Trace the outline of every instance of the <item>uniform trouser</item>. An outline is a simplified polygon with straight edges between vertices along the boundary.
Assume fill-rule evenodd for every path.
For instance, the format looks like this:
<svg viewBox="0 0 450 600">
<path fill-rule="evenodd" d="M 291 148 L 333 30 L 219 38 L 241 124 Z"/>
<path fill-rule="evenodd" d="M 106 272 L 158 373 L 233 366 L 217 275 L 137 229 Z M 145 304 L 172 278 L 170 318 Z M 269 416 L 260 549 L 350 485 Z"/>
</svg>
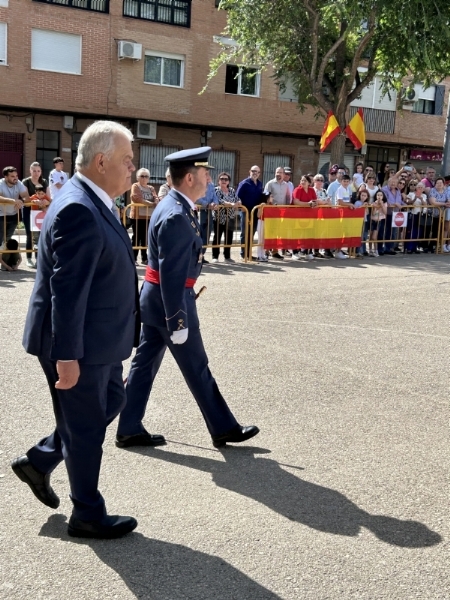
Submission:
<svg viewBox="0 0 450 600">
<path fill-rule="evenodd" d="M 58 378 L 55 362 L 40 357 L 39 359 L 49 385 L 56 422 L 56 430 L 28 451 L 27 455 L 32 465 L 42 473 L 50 473 L 64 460 L 68 471 L 73 507 L 73 515 L 77 518 L 88 521 L 101 519 L 106 513 L 105 502 L 98 489 L 98 484 L 102 453 L 102 447 L 107 427 L 125 405 L 125 395 L 122 377 L 122 364 L 98 365 L 90 365 L 80 364 L 80 377 L 76 386 L 68 390 L 59 390 L 54 387 Z"/>
<path fill-rule="evenodd" d="M 218 435 L 226 432 L 236 426 L 237 422 L 220 392 L 208 366 L 208 359 L 203 344 L 199 328 L 190 328 L 187 341 L 183 344 L 173 344 L 170 340 L 170 332 L 164 328 L 149 326 L 144 324 L 141 333 L 140 343 L 132 362 L 126 386 L 127 403 L 120 416 L 117 434 L 122 435 L 133 435 L 145 431 L 142 422 L 154 380 L 157 374 L 167 347 L 169 348 L 183 375 L 185 380 L 199 407 L 211 435 Z"/>
</svg>

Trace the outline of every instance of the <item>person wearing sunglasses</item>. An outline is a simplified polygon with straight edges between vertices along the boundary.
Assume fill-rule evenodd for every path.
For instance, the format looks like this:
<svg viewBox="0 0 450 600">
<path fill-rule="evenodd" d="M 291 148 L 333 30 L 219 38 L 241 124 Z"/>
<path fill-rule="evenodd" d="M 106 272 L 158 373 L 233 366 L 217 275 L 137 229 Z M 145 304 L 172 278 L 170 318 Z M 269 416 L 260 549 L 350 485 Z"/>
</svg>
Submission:
<svg viewBox="0 0 450 600">
<path fill-rule="evenodd" d="M 224 257 L 224 261 L 228 263 L 235 263 L 230 254 L 235 226 L 235 222 L 236 214 L 234 208 L 241 204 L 236 195 L 234 188 L 230 186 L 230 174 L 226 172 L 221 172 L 218 178 L 219 185 L 214 189 L 217 197 L 218 209 L 213 212 L 213 226 L 214 232 L 212 253 L 213 257 L 212 263 L 219 262 L 220 248 L 218 247 L 223 235 L 225 244 L 223 251 Z"/>
</svg>

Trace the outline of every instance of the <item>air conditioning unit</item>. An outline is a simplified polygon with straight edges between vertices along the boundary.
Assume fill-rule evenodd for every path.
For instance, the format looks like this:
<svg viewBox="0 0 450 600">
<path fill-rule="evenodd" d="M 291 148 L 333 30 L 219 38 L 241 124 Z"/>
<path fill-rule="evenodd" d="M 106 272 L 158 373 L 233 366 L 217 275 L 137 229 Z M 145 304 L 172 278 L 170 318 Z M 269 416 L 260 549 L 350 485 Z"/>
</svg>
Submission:
<svg viewBox="0 0 450 600">
<path fill-rule="evenodd" d="M 157 127 L 157 122 L 153 121 L 137 120 L 137 128 L 136 137 L 142 139 L 156 139 Z"/>
<path fill-rule="evenodd" d="M 412 88 L 407 88 L 402 90 L 402 100 L 404 104 L 414 103 L 416 98 L 416 91 Z"/>
<path fill-rule="evenodd" d="M 142 56 L 142 45 L 131 41 L 122 40 L 118 42 L 118 56 L 119 60 L 127 58 L 134 60 L 141 60 Z"/>
</svg>

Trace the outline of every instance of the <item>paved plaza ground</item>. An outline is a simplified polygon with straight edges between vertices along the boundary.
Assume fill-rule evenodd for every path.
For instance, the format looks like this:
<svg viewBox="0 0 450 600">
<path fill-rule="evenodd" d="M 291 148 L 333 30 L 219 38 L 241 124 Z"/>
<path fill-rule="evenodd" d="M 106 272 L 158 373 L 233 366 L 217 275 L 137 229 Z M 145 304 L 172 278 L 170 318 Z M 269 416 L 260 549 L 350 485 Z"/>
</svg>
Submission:
<svg viewBox="0 0 450 600">
<path fill-rule="evenodd" d="M 10 469 L 9 462 L 51 431 L 54 422 L 48 389 L 36 358 L 27 355 L 21 347 L 21 335 L 35 272 L 0 273 L 1 336 L 0 523 L 0 598 L 7 600 L 130 600 L 276 600 L 419 599 L 447 600 L 450 596 L 448 485 L 449 445 L 449 345 L 450 257 L 421 255 L 358 260 L 206 265 L 199 283 L 209 288 L 199 301 L 200 322 L 213 373 L 241 424 L 257 424 L 262 432 L 244 445 L 214 450 L 200 413 L 170 355 L 165 356 L 144 421 L 150 432 L 165 434 L 169 441 L 165 448 L 120 450 L 114 446 L 115 424 L 107 431 L 100 485 L 110 513 L 134 515 L 140 522 L 135 533 L 116 541 L 89 541 L 69 539 L 65 526 L 71 510 L 64 464 L 52 475 L 52 483 L 62 502 L 57 512 L 40 504 Z"/>
</svg>

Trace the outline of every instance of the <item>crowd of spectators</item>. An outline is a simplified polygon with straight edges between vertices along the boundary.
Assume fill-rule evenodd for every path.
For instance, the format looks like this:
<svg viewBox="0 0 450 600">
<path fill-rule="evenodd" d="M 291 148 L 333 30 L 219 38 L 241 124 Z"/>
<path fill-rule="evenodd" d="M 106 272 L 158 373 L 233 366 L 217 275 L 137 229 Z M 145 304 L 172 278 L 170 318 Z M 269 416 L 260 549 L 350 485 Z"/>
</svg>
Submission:
<svg viewBox="0 0 450 600">
<path fill-rule="evenodd" d="M 250 168 L 248 176 L 233 189 L 230 173 L 222 172 L 217 175 L 216 184 L 209 178 L 205 196 L 198 201 L 200 226 L 205 254 L 207 246 L 212 245 L 212 263 L 218 263 L 222 245 L 224 262 L 234 263 L 230 253 L 235 231 L 240 233 L 240 258 L 265 262 L 270 259 L 311 260 L 325 258 L 347 259 L 351 253 L 358 258 L 373 256 L 435 252 L 441 213 L 444 215 L 444 236 L 443 253 L 450 253 L 450 177 L 436 176 L 436 169 L 430 166 L 424 171 L 417 171 L 409 161 L 398 172 L 388 163 L 382 163 L 377 172 L 372 166 L 357 162 L 352 173 L 344 166 L 334 164 L 328 169 L 328 178 L 319 173 L 302 175 L 296 188 L 291 180 L 293 171 L 288 167 L 277 167 L 273 178 L 263 186 L 261 179 L 261 170 L 256 164 Z M 299 248 L 263 250 L 264 232 L 263 211 L 259 209 L 250 232 L 250 214 L 255 207 L 266 204 L 275 205 L 296 205 L 302 207 L 326 207 L 367 208 L 361 235 L 361 245 L 357 248 L 339 248 L 327 249 Z M 39 163 L 33 162 L 30 167 L 30 176 L 19 182 L 16 167 L 5 167 L 0 184 L 0 249 L 11 251 L 0 255 L 0 265 L 3 270 L 15 270 L 20 263 L 12 239 L 18 220 L 22 220 L 26 234 L 26 257 L 29 268 L 37 265 L 33 260 L 38 234 L 31 231 L 31 208 L 46 210 L 48 205 L 61 191 L 68 179 L 62 158 L 56 157 L 48 180 L 44 179 Z M 160 186 L 158 194 L 150 183 L 151 174 L 148 169 L 140 168 L 130 192 L 131 207 L 127 211 L 126 227 L 131 228 L 136 265 L 140 251 L 142 264 L 147 265 L 147 234 L 149 221 L 155 207 L 171 190 L 170 172 L 166 171 L 166 182 Z M 258 242 L 257 256 L 244 256 L 246 236 L 255 239 L 256 233 Z M 403 227 L 393 226 L 396 212 L 407 211 L 407 218 Z M 122 214 L 125 209 L 125 197 L 116 198 L 116 203 Z M 235 210 L 245 206 L 245 211 Z M 203 253 L 203 262 L 208 263 Z"/>
</svg>

